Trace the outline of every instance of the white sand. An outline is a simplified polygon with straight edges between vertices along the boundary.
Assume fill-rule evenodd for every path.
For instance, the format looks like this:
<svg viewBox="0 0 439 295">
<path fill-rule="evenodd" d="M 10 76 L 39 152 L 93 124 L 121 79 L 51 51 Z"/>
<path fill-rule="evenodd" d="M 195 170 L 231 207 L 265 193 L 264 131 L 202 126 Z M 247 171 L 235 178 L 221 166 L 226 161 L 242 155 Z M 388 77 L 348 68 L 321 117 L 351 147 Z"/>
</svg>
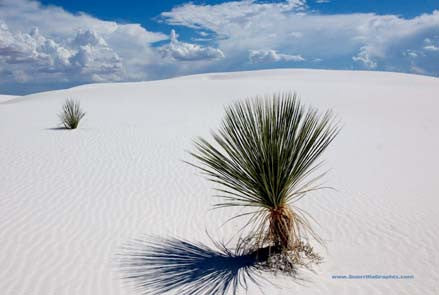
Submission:
<svg viewBox="0 0 439 295">
<path fill-rule="evenodd" d="M 0 95 L 0 102 L 4 102 L 8 100 L 10 100 L 17 97 L 18 96 L 10 95 Z"/>
<path fill-rule="evenodd" d="M 312 282 L 302 286 L 283 278 L 274 280 L 278 287 L 265 287 L 266 294 L 439 294 L 439 219 L 438 215 L 439 119 L 439 82 L 437 78 L 392 73 L 302 70 L 272 70 L 266 71 L 201 75 L 152 82 L 90 85 L 20 97 L 0 103 L 0 284 L 1 294 L 16 295 L 80 294 L 85 295 L 138 294 L 120 279 L 115 257 L 124 243 L 148 233 L 210 243 L 205 233 L 206 228 L 215 239 L 228 240 L 240 226 L 238 221 L 221 226 L 234 212 L 228 209 L 209 211 L 214 201 L 212 186 L 191 167 L 180 160 L 191 160 L 186 151 L 191 149 L 193 137 L 208 135 L 209 131 L 218 127 L 223 114 L 223 106 L 237 99 L 260 94 L 291 90 L 298 92 L 304 102 L 323 109 L 332 108 L 343 122 L 344 128 L 324 156 L 329 172 L 325 182 L 339 191 L 322 191 L 300 201 L 299 205 L 316 218 L 322 226 L 315 228 L 327 241 L 325 261 L 311 278 Z M 58 123 L 57 115 L 64 100 L 69 97 L 79 99 L 87 114 L 77 131 L 54 130 Z M 378 274 L 415 275 L 412 280 L 334 280 L 331 275 L 357 275 Z M 251 289 L 248 294 L 261 294 L 257 289 Z"/>
</svg>

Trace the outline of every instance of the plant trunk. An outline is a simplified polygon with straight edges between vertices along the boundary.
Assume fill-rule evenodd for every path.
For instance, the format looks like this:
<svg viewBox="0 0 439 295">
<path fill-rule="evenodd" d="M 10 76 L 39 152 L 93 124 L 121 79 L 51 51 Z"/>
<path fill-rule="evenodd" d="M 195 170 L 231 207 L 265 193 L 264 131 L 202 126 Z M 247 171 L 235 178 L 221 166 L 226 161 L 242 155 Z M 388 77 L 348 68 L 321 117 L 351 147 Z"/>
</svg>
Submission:
<svg viewBox="0 0 439 295">
<path fill-rule="evenodd" d="M 293 227 L 294 218 L 292 210 L 286 205 L 270 211 L 269 237 L 269 240 L 273 242 L 275 246 L 279 247 L 286 250 L 292 249 L 293 245 L 296 241 L 294 234 L 292 233 Z"/>
</svg>

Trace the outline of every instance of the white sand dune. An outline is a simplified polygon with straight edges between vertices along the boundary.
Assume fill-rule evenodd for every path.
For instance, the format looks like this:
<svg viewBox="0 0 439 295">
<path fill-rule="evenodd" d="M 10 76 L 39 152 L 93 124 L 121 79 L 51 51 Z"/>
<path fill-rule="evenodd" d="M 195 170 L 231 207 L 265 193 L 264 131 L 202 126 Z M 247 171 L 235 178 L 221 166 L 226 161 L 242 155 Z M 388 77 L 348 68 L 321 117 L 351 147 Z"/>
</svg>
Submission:
<svg viewBox="0 0 439 295">
<path fill-rule="evenodd" d="M 10 100 L 17 97 L 18 96 L 10 95 L 0 95 L 0 102 L 4 102 L 8 100 Z"/>
<path fill-rule="evenodd" d="M 296 91 L 304 102 L 322 109 L 332 108 L 344 124 L 343 130 L 324 155 L 326 168 L 332 168 L 324 180 L 339 191 L 321 191 L 301 200 L 298 205 L 307 210 L 320 224 L 316 229 L 327 242 L 325 261 L 305 285 L 300 285 L 290 279 L 280 277 L 273 280 L 277 286 L 264 286 L 265 294 L 439 294 L 439 220 L 438 216 L 439 118 L 439 82 L 437 78 L 392 73 L 306 70 L 271 70 L 267 71 L 198 75 L 167 80 L 136 83 L 86 85 L 66 90 L 46 92 L 7 100 L 0 104 L 0 288 L 0 294 L 17 295 L 81 294 L 86 295 L 137 294 L 130 285 L 119 279 L 121 275 L 116 262 L 116 255 L 125 243 L 145 235 L 182 238 L 209 244 L 206 230 L 217 240 L 229 240 L 244 220 L 222 224 L 235 213 L 227 209 L 210 211 L 214 202 L 212 185 L 182 160 L 191 160 L 186 150 L 192 150 L 192 138 L 207 135 L 219 126 L 224 106 L 237 99 L 281 91 Z M 65 98 L 78 98 L 87 114 L 77 131 L 59 130 L 57 115 Z M 398 280 L 336 280 L 331 275 L 414 275 L 414 279 Z M 255 287 L 251 287 L 247 294 L 263 294 Z"/>
</svg>

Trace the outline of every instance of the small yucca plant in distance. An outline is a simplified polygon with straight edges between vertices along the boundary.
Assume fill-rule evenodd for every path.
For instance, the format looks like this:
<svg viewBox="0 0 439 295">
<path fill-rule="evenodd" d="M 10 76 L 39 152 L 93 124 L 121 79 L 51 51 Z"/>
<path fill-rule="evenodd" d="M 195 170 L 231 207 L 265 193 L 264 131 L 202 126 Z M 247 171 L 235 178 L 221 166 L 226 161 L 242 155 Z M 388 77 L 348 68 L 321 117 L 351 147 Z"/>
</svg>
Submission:
<svg viewBox="0 0 439 295">
<path fill-rule="evenodd" d="M 264 98 L 259 97 L 249 100 L 237 102 L 226 108 L 226 113 L 219 131 L 213 133 L 213 144 L 202 138 L 195 140 L 195 152 L 190 153 L 199 161 L 194 166 L 202 170 L 209 180 L 222 186 L 218 190 L 223 201 L 216 204 L 216 207 L 232 207 L 237 206 L 249 208 L 250 218 L 246 226 L 253 226 L 251 238 L 254 249 L 263 249 L 280 253 L 293 254 L 296 263 L 301 252 L 311 252 L 307 242 L 310 236 L 320 242 L 318 235 L 312 230 L 307 213 L 293 205 L 308 192 L 321 188 L 315 181 L 324 174 L 315 175 L 315 171 L 321 163 L 318 159 L 337 134 L 339 130 L 330 111 L 320 115 L 315 108 L 305 108 L 295 94 L 283 93 Z"/>
<path fill-rule="evenodd" d="M 76 101 L 72 99 L 67 99 L 64 104 L 62 108 L 62 112 L 59 115 L 61 122 L 65 128 L 70 129 L 76 129 L 78 126 L 80 121 L 85 115 L 85 113 L 81 110 L 79 101 Z"/>
</svg>

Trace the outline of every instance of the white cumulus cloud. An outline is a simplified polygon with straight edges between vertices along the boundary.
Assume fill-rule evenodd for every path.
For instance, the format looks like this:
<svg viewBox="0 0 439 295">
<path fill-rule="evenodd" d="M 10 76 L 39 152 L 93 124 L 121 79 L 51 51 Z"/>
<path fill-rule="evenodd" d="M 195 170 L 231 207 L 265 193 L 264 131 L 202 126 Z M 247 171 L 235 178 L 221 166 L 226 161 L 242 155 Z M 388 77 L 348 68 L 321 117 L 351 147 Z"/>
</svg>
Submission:
<svg viewBox="0 0 439 295">
<path fill-rule="evenodd" d="M 432 51 L 439 51 L 439 46 L 432 45 L 428 45 L 424 47 L 425 50 Z"/>
<path fill-rule="evenodd" d="M 154 72 L 149 72 L 146 68 L 157 63 L 160 56 L 157 51 L 153 48 L 152 43 L 167 39 L 166 35 L 149 31 L 137 24 L 121 24 L 116 22 L 104 21 L 82 13 L 78 14 L 73 14 L 54 6 L 45 6 L 36 1 L 20 0 L 0 0 L 0 69 L 0 86 L 5 90 L 23 89 L 26 82 L 27 91 L 43 90 L 50 87 L 66 86 L 90 82 L 132 80 L 155 78 Z"/>
<path fill-rule="evenodd" d="M 231 1 L 213 5 L 196 5 L 191 2 L 180 6 L 174 7 L 171 11 L 160 14 L 169 24 L 185 26 L 193 28 L 204 28 L 212 31 L 225 33 L 234 28 L 242 30 L 256 17 L 263 15 L 268 18 L 275 18 L 279 13 L 297 11 L 303 11 L 306 6 L 306 1 L 302 0 L 290 0 L 277 3 L 260 3 L 253 0 L 245 0 L 241 1 Z M 230 24 L 225 27 L 224 24 Z"/>
<path fill-rule="evenodd" d="M 302 56 L 298 55 L 293 55 L 277 53 L 275 50 L 250 50 L 249 54 L 249 58 L 250 62 L 255 63 L 263 63 L 282 62 L 280 61 L 289 62 L 296 62 L 305 61 L 305 60 Z"/>
<path fill-rule="evenodd" d="M 324 14 L 307 10 L 305 1 L 287 1 L 272 3 L 264 3 L 253 1 L 234 1 L 211 5 L 188 3 L 161 14 L 162 18 L 170 24 L 180 25 L 197 30 L 209 30 L 217 36 L 217 45 L 229 59 L 235 59 L 229 63 L 242 64 L 244 57 L 248 57 L 248 52 L 260 48 L 275 48 L 281 52 L 293 52 L 309 61 L 321 59 L 330 64 L 332 68 L 364 68 L 412 72 L 414 60 L 403 54 L 408 50 L 417 51 L 425 48 L 430 54 L 416 60 L 416 68 L 424 68 L 425 72 L 434 75 L 438 73 L 438 69 L 432 65 L 439 63 L 438 57 L 434 56 L 434 46 L 421 44 L 425 38 L 433 38 L 437 33 L 439 26 L 439 11 L 435 11 L 410 18 L 405 18 L 395 15 L 377 15 L 372 13 Z"/>
<path fill-rule="evenodd" d="M 24 77 L 32 77 L 33 80 L 44 79 L 69 79 L 85 81 L 119 80 L 123 78 L 123 74 L 121 61 L 118 55 L 109 47 L 105 41 L 94 32 L 90 31 L 79 31 L 71 42 L 65 42 L 61 44 L 52 39 L 41 34 L 37 27 L 33 28 L 29 33 L 17 32 L 11 31 L 7 25 L 3 23 L 0 26 L 0 64 L 9 69 L 12 78 L 17 77 L 19 82 L 25 82 L 29 80 Z"/>
<path fill-rule="evenodd" d="M 179 41 L 176 34 L 174 30 L 172 30 L 170 36 L 170 43 L 160 48 L 162 55 L 166 57 L 170 57 L 175 60 L 180 61 L 195 61 L 215 59 L 219 59 L 224 58 L 223 52 L 219 49 L 207 46 L 202 46 L 195 44 L 187 43 Z"/>
<path fill-rule="evenodd" d="M 377 63 L 372 59 L 368 51 L 368 48 L 366 47 L 362 47 L 357 55 L 352 57 L 352 60 L 360 63 L 367 68 L 372 69 L 376 68 L 377 67 Z"/>
</svg>

